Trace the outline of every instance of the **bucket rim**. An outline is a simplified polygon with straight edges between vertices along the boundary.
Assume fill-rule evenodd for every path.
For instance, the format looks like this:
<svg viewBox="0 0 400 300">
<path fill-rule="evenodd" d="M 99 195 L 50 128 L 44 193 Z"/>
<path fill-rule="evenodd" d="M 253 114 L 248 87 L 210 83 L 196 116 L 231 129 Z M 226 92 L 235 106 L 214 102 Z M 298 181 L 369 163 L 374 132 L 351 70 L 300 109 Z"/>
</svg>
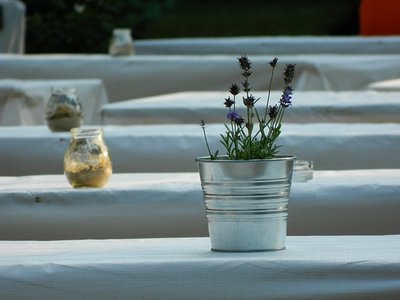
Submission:
<svg viewBox="0 0 400 300">
<path fill-rule="evenodd" d="M 237 160 L 230 160 L 227 155 L 223 155 L 225 156 L 219 156 L 217 159 L 213 160 L 208 156 L 201 156 L 194 158 L 197 163 L 207 162 L 205 163 L 225 163 L 229 164 L 229 163 L 233 164 L 233 163 L 237 164 L 250 163 L 248 162 L 257 163 L 261 163 L 269 161 L 294 161 L 297 157 L 293 155 L 279 155 L 272 158 L 262 159 Z"/>
</svg>

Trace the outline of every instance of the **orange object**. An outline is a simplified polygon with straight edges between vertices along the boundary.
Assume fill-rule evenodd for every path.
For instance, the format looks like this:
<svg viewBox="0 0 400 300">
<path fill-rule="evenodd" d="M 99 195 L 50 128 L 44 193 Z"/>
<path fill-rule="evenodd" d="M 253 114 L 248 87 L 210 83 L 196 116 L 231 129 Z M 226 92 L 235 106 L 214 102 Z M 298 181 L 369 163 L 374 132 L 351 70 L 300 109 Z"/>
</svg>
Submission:
<svg viewBox="0 0 400 300">
<path fill-rule="evenodd" d="M 360 4 L 359 17 L 360 15 L 360 35 L 400 35 L 400 0 L 362 0 Z"/>
</svg>

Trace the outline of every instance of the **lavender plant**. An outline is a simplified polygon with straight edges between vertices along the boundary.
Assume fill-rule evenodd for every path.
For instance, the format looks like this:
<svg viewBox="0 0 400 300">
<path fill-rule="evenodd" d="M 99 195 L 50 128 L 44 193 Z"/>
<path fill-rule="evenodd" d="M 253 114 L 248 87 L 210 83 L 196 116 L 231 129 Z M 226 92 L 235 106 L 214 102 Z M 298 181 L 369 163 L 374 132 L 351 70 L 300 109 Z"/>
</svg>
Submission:
<svg viewBox="0 0 400 300">
<path fill-rule="evenodd" d="M 228 123 L 225 124 L 226 131 L 225 134 L 221 134 L 221 142 L 226 150 L 228 158 L 232 160 L 265 159 L 275 157 L 278 153 L 279 146 L 276 141 L 281 132 L 281 125 L 285 110 L 292 105 L 292 99 L 293 89 L 290 85 L 294 77 L 295 71 L 295 65 L 291 64 L 287 64 L 284 69 L 284 85 L 282 94 L 277 104 L 270 105 L 270 96 L 274 73 L 278 60 L 276 57 L 268 63 L 272 70 L 268 86 L 268 92 L 266 101 L 262 111 L 259 112 L 255 105 L 260 99 L 251 94 L 251 87 L 249 79 L 252 73 L 251 61 L 244 55 L 238 58 L 239 65 L 242 72 L 243 80 L 240 85 L 236 83 L 232 84 L 229 90 L 230 96 L 226 98 L 224 104 L 228 109 L 227 117 Z M 237 99 L 242 87 L 243 91 L 242 101 L 246 109 L 245 116 L 240 115 L 236 108 Z M 208 152 L 212 160 L 217 159 L 218 155 L 218 151 L 212 153 L 208 143 L 204 121 L 202 119 L 201 124 Z"/>
</svg>

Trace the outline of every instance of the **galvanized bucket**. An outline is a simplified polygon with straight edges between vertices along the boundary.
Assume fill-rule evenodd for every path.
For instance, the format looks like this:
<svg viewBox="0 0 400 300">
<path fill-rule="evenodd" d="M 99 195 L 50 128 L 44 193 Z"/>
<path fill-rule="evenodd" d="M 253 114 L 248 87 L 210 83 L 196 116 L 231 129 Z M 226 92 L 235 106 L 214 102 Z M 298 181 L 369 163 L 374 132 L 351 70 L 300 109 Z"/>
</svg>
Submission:
<svg viewBox="0 0 400 300">
<path fill-rule="evenodd" d="M 199 169 L 205 204 L 212 250 L 217 251 L 263 251 L 284 249 L 285 245 L 288 210 L 288 202 L 290 191 L 294 160 L 295 156 L 281 156 L 273 159 L 235 160 L 229 160 L 223 157 L 212 161 L 208 156 L 195 158 Z"/>
</svg>

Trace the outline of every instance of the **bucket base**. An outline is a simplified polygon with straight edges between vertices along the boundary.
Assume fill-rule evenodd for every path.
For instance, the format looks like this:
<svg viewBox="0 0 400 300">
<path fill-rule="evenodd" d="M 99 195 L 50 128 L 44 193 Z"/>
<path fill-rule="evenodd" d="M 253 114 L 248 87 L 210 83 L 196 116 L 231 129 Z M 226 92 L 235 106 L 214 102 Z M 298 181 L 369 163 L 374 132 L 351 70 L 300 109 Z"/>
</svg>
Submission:
<svg viewBox="0 0 400 300">
<path fill-rule="evenodd" d="M 263 222 L 247 222 L 243 221 L 229 222 L 209 222 L 209 230 L 212 250 L 222 252 L 248 252 L 271 251 L 281 250 L 285 249 L 286 232 L 287 224 L 286 219 L 279 219 L 277 220 L 271 220 Z"/>
<path fill-rule="evenodd" d="M 211 251 L 215 252 L 232 253 L 241 253 L 258 252 L 266 252 L 277 251 L 284 250 L 287 248 L 285 247 L 284 247 L 280 249 L 269 249 L 251 250 L 223 250 L 215 249 L 211 248 Z"/>
</svg>

